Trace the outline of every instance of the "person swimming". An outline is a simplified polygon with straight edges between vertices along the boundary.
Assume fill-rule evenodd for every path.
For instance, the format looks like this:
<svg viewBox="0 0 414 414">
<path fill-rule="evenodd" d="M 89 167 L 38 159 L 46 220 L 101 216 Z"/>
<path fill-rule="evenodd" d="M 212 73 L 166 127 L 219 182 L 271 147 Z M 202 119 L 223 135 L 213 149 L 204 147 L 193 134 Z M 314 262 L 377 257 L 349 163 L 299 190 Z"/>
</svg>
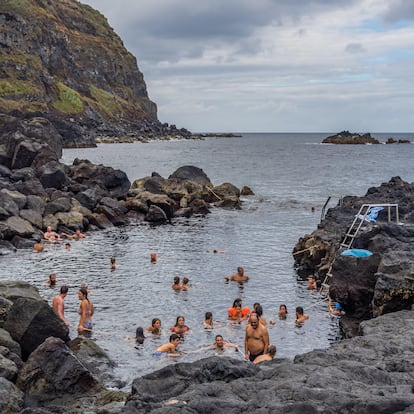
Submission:
<svg viewBox="0 0 414 414">
<path fill-rule="evenodd" d="M 181 336 L 175 333 L 174 333 L 172 334 L 171 334 L 169 338 L 169 342 L 160 346 L 153 354 L 155 356 L 160 356 L 167 355 L 171 357 L 175 357 L 181 355 L 177 349 L 177 347 L 181 341 Z"/>
<path fill-rule="evenodd" d="M 171 286 L 173 290 L 177 290 L 175 291 L 181 290 L 180 279 L 178 276 L 175 276 L 173 280 L 173 285 Z"/>
<path fill-rule="evenodd" d="M 158 318 L 153 318 L 151 324 L 151 326 L 148 326 L 146 329 L 147 332 L 150 332 L 155 335 L 159 335 L 161 332 L 161 320 Z"/>
<path fill-rule="evenodd" d="M 175 325 L 172 328 L 171 326 L 171 331 L 177 334 L 181 335 L 189 331 L 191 329 L 186 325 L 185 324 L 185 320 L 184 316 L 181 316 L 181 315 L 177 317 Z"/>
</svg>

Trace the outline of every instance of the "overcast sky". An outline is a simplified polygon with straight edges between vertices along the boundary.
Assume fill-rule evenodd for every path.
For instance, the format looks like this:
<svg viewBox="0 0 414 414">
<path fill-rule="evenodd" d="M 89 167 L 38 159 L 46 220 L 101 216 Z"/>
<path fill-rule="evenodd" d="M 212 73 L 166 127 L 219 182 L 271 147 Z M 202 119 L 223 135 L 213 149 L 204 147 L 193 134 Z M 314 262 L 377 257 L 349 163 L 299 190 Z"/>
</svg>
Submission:
<svg viewBox="0 0 414 414">
<path fill-rule="evenodd" d="M 414 0 L 118 0 L 81 0 L 104 14 L 129 51 L 136 56 L 139 69 L 143 72 L 150 98 L 158 105 L 158 117 L 161 122 L 166 122 L 198 132 L 204 131 L 283 132 L 337 132 L 347 129 L 353 132 L 414 132 Z"/>
</svg>

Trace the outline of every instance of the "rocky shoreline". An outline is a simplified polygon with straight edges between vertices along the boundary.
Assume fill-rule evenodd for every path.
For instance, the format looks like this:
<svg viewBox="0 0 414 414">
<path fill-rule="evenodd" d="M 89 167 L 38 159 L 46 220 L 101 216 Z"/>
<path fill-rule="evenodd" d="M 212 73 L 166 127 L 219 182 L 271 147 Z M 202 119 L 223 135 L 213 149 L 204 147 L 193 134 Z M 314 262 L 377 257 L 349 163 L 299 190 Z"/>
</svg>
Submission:
<svg viewBox="0 0 414 414">
<path fill-rule="evenodd" d="M 328 273 L 332 275 L 329 279 L 331 297 L 342 304 L 347 314 L 341 320 L 341 326 L 346 337 L 357 334 L 359 323 L 364 320 L 388 313 L 411 308 L 414 298 L 414 184 L 403 181 L 400 177 L 395 177 L 380 186 L 370 188 L 364 197 L 343 197 L 336 207 L 328 210 L 315 231 L 300 238 L 293 251 L 297 272 L 304 278 L 312 274 L 317 275 L 323 282 Z M 352 248 L 369 250 L 374 255 L 362 258 L 340 255 L 344 249 L 340 245 L 363 204 L 368 205 L 384 205 L 375 221 L 362 220 L 361 226 L 352 243 Z M 391 204 L 395 207 L 385 207 Z"/>
<path fill-rule="evenodd" d="M 62 137 L 50 122 L 44 118 L 22 119 L 6 115 L 0 115 L 0 253 L 17 248 L 30 248 L 42 239 L 43 233 L 47 226 L 58 232 L 71 235 L 75 230 L 90 231 L 137 222 L 157 224 L 168 223 L 177 218 L 208 214 L 215 207 L 241 209 L 240 190 L 229 182 L 214 186 L 203 170 L 194 166 L 182 166 L 165 179 L 154 171 L 151 176 L 135 180 L 132 184 L 124 172 L 113 168 L 94 164 L 87 160 L 76 159 L 70 167 L 58 161 L 62 154 Z M 244 194 L 252 193 L 250 189 L 241 189 Z"/>
<path fill-rule="evenodd" d="M 236 359 L 215 356 L 192 363 L 180 363 L 169 365 L 158 371 L 135 379 L 130 393 L 115 391 L 123 386 L 113 375 L 114 363 L 94 341 L 81 337 L 71 340 L 68 335 L 68 328 L 40 296 L 36 288 L 24 282 L 4 281 L 0 283 L 0 411 L 5 414 L 99 413 L 103 414 L 162 413 L 180 412 L 187 413 L 215 412 L 220 413 L 261 412 L 300 414 L 305 413 L 332 413 L 337 412 L 361 414 L 394 413 L 409 413 L 414 411 L 414 349 L 413 344 L 414 314 L 412 310 L 394 312 L 360 323 L 360 336 L 339 341 L 326 350 L 316 350 L 296 356 L 293 361 L 279 358 L 257 365 Z"/>
</svg>

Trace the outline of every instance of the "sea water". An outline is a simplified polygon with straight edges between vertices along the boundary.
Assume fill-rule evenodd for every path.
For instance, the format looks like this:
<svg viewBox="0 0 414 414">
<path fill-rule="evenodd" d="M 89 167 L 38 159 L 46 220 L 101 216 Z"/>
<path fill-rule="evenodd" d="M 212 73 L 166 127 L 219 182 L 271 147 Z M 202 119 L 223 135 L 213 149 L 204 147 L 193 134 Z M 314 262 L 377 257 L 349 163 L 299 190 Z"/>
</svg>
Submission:
<svg viewBox="0 0 414 414">
<path fill-rule="evenodd" d="M 341 195 L 364 195 L 369 187 L 377 186 L 397 175 L 409 182 L 414 181 L 414 144 L 374 145 L 320 145 L 321 140 L 329 134 L 244 134 L 239 138 L 211 138 L 201 141 L 176 141 L 123 144 L 101 144 L 95 149 L 76 149 L 64 150 L 62 161 L 70 165 L 75 158 L 86 159 L 125 171 L 131 181 L 157 172 L 166 178 L 182 165 L 194 165 L 203 169 L 215 186 L 228 181 L 239 187 L 247 185 L 255 192 L 253 196 L 243 197 L 242 210 L 228 210 L 213 208 L 208 216 L 176 220 L 171 224 L 152 226 L 142 222 L 88 234 L 86 239 L 72 242 L 72 250 L 66 251 L 62 245 L 50 245 L 45 252 L 20 251 L 1 257 L 0 280 L 24 280 L 38 287 L 42 296 L 50 303 L 62 283 L 70 285 L 69 293 L 65 300 L 65 315 L 71 324 L 70 335 L 76 338 L 79 302 L 76 293 L 82 281 L 88 283 L 95 309 L 93 338 L 116 363 L 115 374 L 129 387 L 132 379 L 178 361 L 193 361 L 215 353 L 208 348 L 218 332 L 227 340 L 239 345 L 242 352 L 226 351 L 227 355 L 243 359 L 245 323 L 235 324 L 227 322 L 227 310 L 236 298 L 241 297 L 245 307 L 259 301 L 263 307 L 265 319 L 277 322 L 274 326 L 268 325 L 271 344 L 277 345 L 277 358 L 290 358 L 316 348 L 325 348 L 340 337 L 337 319 L 328 314 L 326 305 L 317 292 L 306 290 L 306 282 L 298 279 L 293 267 L 292 249 L 299 238 L 315 230 L 320 220 L 321 209 L 328 197 L 332 196 L 332 207 Z M 179 348 L 185 353 L 179 358 L 156 358 L 151 353 L 167 339 L 178 315 L 183 315 L 191 329 Z M 124 339 L 128 336 L 133 337 L 137 326 L 148 327 L 155 316 L 161 318 L 163 331 L 160 336 L 148 335 L 142 347 Z M 241 287 L 236 283 L 225 283 L 224 277 L 236 273 L 237 266 L 243 266 L 250 280 Z M 176 292 L 170 289 L 175 275 L 190 278 L 190 291 Z M 296 306 L 302 306 L 310 318 L 300 329 L 294 323 Z M 212 332 L 202 328 L 205 311 L 211 311 L 215 320 L 221 321 Z M 414 134 L 373 134 L 383 142 L 389 137 L 414 139 Z M 43 283 L 53 271 L 60 280 L 56 289 L 51 289 Z M 276 313 L 281 303 L 286 303 L 289 313 L 285 322 L 277 319 Z M 117 268 L 111 272 L 109 262 L 111 256 L 116 256 Z M 158 261 L 152 265 L 149 254 L 157 251 Z M 224 250 L 224 253 L 210 253 L 212 249 Z"/>
</svg>

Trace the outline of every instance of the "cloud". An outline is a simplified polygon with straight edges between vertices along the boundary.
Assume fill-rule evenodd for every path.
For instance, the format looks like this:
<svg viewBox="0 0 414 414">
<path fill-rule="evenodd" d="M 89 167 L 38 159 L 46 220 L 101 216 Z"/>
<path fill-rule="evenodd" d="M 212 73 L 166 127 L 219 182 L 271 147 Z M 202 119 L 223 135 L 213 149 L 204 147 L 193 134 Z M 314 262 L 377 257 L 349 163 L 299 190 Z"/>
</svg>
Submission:
<svg viewBox="0 0 414 414">
<path fill-rule="evenodd" d="M 332 131 L 352 128 L 362 125 L 371 125 L 371 131 L 386 128 L 412 129 L 405 107 L 413 104 L 414 42 L 413 14 L 414 4 L 401 0 L 257 0 L 211 0 L 207 2 L 196 2 L 188 0 L 119 0 L 115 6 L 112 0 L 84 0 L 101 11 L 124 41 L 125 45 L 136 57 L 146 80 L 150 97 L 158 104 L 160 120 L 197 130 L 231 130 Z M 370 109 L 375 108 L 382 114 L 381 118 Z"/>
</svg>

